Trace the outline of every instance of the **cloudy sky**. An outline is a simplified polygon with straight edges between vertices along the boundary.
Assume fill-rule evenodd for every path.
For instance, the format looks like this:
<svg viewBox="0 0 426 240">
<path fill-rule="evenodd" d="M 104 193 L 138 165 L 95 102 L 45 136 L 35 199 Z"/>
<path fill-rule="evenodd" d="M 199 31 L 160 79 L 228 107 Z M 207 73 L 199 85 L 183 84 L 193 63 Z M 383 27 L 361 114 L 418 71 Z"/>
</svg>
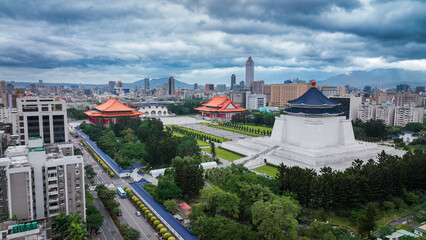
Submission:
<svg viewBox="0 0 426 240">
<path fill-rule="evenodd" d="M 426 1 L 420 0 L 224 0 L 175 0 L 97 1 L 91 0 L 53 1 L 45 0 L 41 1 L 1 0 L 0 5 L 0 78 L 9 81 L 35 81 L 42 79 L 47 82 L 106 83 L 110 80 L 132 82 L 147 77 L 153 78 L 173 76 L 188 83 L 229 83 L 231 74 L 236 73 L 238 82 L 245 79 L 245 62 L 250 55 L 255 63 L 255 80 L 264 80 L 268 82 L 281 82 L 287 78 L 315 79 L 320 80 L 338 74 L 356 70 L 368 70 L 378 68 L 400 68 L 412 70 L 426 70 Z"/>
</svg>

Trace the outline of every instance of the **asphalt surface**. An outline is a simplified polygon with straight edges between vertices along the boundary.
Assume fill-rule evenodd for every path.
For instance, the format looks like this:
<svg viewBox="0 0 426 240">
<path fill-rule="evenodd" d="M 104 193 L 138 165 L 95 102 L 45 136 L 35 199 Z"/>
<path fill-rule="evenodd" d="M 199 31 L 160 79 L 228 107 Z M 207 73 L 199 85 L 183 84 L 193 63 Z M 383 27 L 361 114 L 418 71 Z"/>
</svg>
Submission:
<svg viewBox="0 0 426 240">
<path fill-rule="evenodd" d="M 120 203 L 120 207 L 123 215 L 119 217 L 120 222 L 129 224 L 133 228 L 141 232 L 140 240 L 158 240 L 159 238 L 149 223 L 147 223 L 143 217 L 137 217 L 135 214 L 137 210 L 130 202 L 128 199 L 122 199 L 117 196 L 116 200 Z M 94 178 L 95 184 L 103 184 L 110 188 L 109 184 L 113 184 L 116 186 L 124 187 L 128 186 L 128 182 L 118 178 L 111 179 L 110 177 L 103 169 L 93 158 L 85 147 L 80 142 L 79 138 L 70 137 L 76 147 L 82 150 L 83 157 L 86 165 L 92 165 L 94 170 L 97 174 Z M 101 212 L 104 217 L 104 223 L 99 234 L 93 235 L 93 239 L 117 240 L 122 239 L 110 216 L 109 215 L 101 202 L 97 197 L 95 192 L 91 192 L 95 197 L 95 205 Z"/>
</svg>

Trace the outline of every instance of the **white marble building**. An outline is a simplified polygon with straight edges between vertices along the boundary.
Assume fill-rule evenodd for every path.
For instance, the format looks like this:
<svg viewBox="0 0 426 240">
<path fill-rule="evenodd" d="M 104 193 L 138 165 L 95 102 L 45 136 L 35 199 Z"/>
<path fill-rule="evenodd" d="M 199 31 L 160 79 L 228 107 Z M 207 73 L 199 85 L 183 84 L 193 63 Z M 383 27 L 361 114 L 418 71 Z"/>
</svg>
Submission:
<svg viewBox="0 0 426 240">
<path fill-rule="evenodd" d="M 160 117 L 169 116 L 168 110 L 166 105 L 164 105 L 156 103 L 149 103 L 138 107 L 138 111 L 145 113 L 140 117 Z"/>
</svg>

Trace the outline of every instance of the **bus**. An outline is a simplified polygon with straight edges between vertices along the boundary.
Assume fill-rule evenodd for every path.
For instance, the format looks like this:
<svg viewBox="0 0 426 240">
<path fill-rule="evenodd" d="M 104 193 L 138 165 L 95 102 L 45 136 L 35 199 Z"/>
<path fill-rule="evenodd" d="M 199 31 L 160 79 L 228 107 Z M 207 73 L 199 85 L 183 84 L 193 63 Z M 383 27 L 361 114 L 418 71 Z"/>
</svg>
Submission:
<svg viewBox="0 0 426 240">
<path fill-rule="evenodd" d="M 126 193 L 121 187 L 117 187 L 117 194 L 122 198 L 126 198 Z"/>
</svg>

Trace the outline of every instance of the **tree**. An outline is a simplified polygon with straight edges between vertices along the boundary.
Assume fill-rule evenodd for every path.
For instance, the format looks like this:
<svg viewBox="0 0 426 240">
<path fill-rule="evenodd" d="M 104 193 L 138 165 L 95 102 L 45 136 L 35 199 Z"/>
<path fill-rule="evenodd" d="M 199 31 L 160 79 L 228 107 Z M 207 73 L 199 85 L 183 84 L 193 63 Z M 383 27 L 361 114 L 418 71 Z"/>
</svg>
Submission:
<svg viewBox="0 0 426 240">
<path fill-rule="evenodd" d="M 178 204 L 173 200 L 166 200 L 163 204 L 163 205 L 170 213 L 175 214 L 178 208 Z"/>
<path fill-rule="evenodd" d="M 87 165 L 84 167 L 86 175 L 89 178 L 93 178 L 95 175 L 96 177 L 96 173 L 93 168 L 92 165 Z"/>
<path fill-rule="evenodd" d="M 264 237 L 266 239 L 274 239 L 295 238 L 297 235 L 297 229 L 298 223 L 296 219 L 300 212 L 301 208 L 295 200 L 289 197 L 283 196 L 279 197 L 275 197 L 274 199 L 267 202 L 263 201 L 258 201 L 252 205 L 252 221 L 254 225 L 258 230 Z"/>
<path fill-rule="evenodd" d="M 68 219 L 67 216 L 62 213 L 59 214 L 59 215 L 54 218 L 52 226 L 54 232 L 58 233 L 61 235 L 61 239 L 65 238 L 64 237 L 65 232 L 69 225 Z"/>
<path fill-rule="evenodd" d="M 377 212 L 377 211 L 373 203 L 368 203 L 367 208 L 366 206 L 365 214 L 360 217 L 357 222 L 358 227 L 358 231 L 362 237 L 366 233 L 369 239 L 371 235 L 371 231 L 375 228 L 375 224 L 374 219 Z"/>
<path fill-rule="evenodd" d="M 407 130 L 415 132 L 419 132 L 423 130 L 424 128 L 425 130 L 425 128 L 424 124 L 420 123 L 417 123 L 414 122 L 406 124 L 404 128 Z"/>
<path fill-rule="evenodd" d="M 197 142 L 193 137 L 189 136 L 184 136 L 179 139 L 179 144 L 177 148 L 177 152 L 178 156 L 183 157 L 188 156 L 199 155 L 201 151 L 200 147 L 199 147 Z"/>
<path fill-rule="evenodd" d="M 216 215 L 214 218 L 205 216 L 200 216 L 195 223 L 196 227 L 197 233 L 198 231 L 199 239 L 212 240 L 235 239 L 255 240 L 259 238 L 258 234 L 250 229 L 250 228 L 242 224 L 219 215 Z"/>
<path fill-rule="evenodd" d="M 127 224 L 123 224 L 121 225 L 122 227 L 123 239 L 126 240 L 139 240 L 140 238 L 140 232 L 133 228 L 132 228 Z"/>
<path fill-rule="evenodd" d="M 384 226 L 378 230 L 377 235 L 378 233 L 378 235 L 381 239 L 385 239 L 385 236 L 389 235 L 393 232 L 393 228 L 391 226 L 387 225 Z"/>
<path fill-rule="evenodd" d="M 237 218 L 239 213 L 238 205 L 240 200 L 237 195 L 233 193 L 227 192 L 214 185 L 209 188 L 201 190 L 201 198 L 206 204 L 207 208 L 212 216 L 216 216 L 216 213 L 221 213 L 231 217 Z"/>
<path fill-rule="evenodd" d="M 166 200 L 174 198 L 178 198 L 182 197 L 182 191 L 173 181 L 169 180 L 165 179 L 167 180 L 162 180 L 158 182 L 158 185 L 155 191 L 157 196 L 160 200 Z"/>
<path fill-rule="evenodd" d="M 213 141 L 210 141 L 210 145 L 212 158 L 215 158 L 216 156 L 216 150 L 215 145 Z"/>
<path fill-rule="evenodd" d="M 101 213 L 96 207 L 92 205 L 88 205 L 86 211 L 86 225 L 89 230 L 96 230 L 100 228 L 103 224 L 103 222 L 104 218 Z"/>
<path fill-rule="evenodd" d="M 195 158 L 189 157 L 182 158 L 177 157 L 172 160 L 173 179 L 177 186 L 182 190 L 182 194 L 191 197 L 197 196 L 204 185 L 203 169 L 200 163 L 200 160 Z"/>
<path fill-rule="evenodd" d="M 81 240 L 88 239 L 90 238 L 90 234 L 86 231 L 86 226 L 82 223 L 75 222 L 71 222 L 70 226 L 69 227 L 65 232 L 66 236 L 65 239 L 68 240 Z"/>
</svg>

